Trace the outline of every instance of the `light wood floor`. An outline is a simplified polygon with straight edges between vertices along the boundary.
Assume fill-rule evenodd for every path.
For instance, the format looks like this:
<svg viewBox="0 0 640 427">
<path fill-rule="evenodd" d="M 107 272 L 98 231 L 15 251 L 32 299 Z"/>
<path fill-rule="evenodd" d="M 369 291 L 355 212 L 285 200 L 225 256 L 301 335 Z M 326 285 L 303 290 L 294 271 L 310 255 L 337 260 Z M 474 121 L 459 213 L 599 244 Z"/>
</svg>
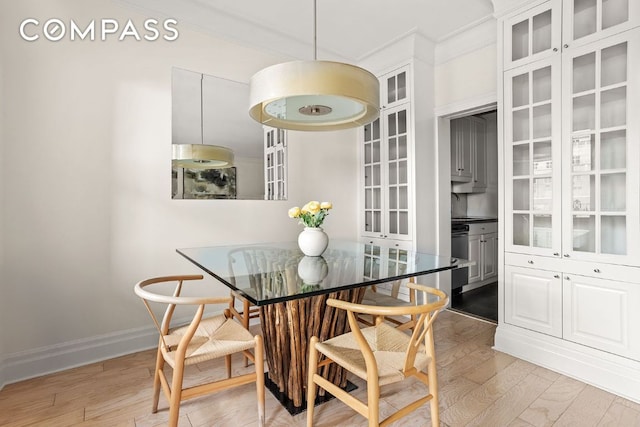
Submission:
<svg viewBox="0 0 640 427">
<path fill-rule="evenodd" d="M 495 325 L 473 319 L 451 312 L 443 312 L 436 322 L 436 334 L 440 389 L 441 422 L 442 426 L 614 426 L 619 427 L 640 426 L 640 405 L 572 379 L 491 349 Z M 156 351 L 150 350 L 6 386 L 0 393 L 0 426 L 163 426 L 167 418 L 166 402 L 162 396 L 158 414 L 150 414 L 153 366 Z M 254 385 L 248 385 L 182 403 L 180 426 L 252 426 L 257 424 Z M 318 406 L 315 419 L 317 426 L 364 426 L 364 419 L 336 400 Z M 267 426 L 304 426 L 306 413 L 291 417 L 267 390 L 266 412 Z M 420 383 L 382 388 L 381 417 L 406 400 L 405 396 L 425 392 Z M 223 374 L 225 365 L 216 361 L 200 364 L 189 374 L 187 381 L 193 381 L 204 376 Z M 430 426 L 428 404 L 410 416 L 398 422 L 394 426 Z M 362 399 L 366 396 L 365 386 L 361 380 L 353 379 L 360 388 L 353 393 Z M 235 362 L 235 369 L 239 371 L 246 369 L 239 357 Z"/>
</svg>

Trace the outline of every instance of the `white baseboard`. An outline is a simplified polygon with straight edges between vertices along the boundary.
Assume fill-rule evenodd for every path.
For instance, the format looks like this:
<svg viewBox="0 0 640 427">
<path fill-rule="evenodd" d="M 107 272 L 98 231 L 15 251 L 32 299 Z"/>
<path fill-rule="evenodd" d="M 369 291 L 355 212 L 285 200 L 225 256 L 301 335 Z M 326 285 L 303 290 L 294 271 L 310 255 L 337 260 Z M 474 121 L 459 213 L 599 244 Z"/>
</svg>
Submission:
<svg viewBox="0 0 640 427">
<path fill-rule="evenodd" d="M 496 331 L 494 349 L 544 367 L 610 392 L 629 400 L 640 403 L 640 362 L 535 332 L 500 323 Z"/>
<path fill-rule="evenodd" d="M 158 340 L 158 330 L 151 326 L 92 337 L 5 355 L 0 361 L 0 390 L 5 385 L 28 379 L 120 356 L 156 347 Z"/>
</svg>

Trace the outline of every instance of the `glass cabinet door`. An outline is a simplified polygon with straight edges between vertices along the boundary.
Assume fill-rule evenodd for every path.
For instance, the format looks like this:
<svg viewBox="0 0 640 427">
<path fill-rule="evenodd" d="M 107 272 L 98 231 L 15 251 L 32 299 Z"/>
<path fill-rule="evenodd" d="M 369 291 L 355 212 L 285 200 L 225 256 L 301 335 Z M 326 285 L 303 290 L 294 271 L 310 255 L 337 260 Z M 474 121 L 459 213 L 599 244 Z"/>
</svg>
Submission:
<svg viewBox="0 0 640 427">
<path fill-rule="evenodd" d="M 381 106 L 384 108 L 392 107 L 400 103 L 405 103 L 408 101 L 409 93 L 409 88 L 408 84 L 409 80 L 409 72 L 408 67 L 403 67 L 403 68 L 390 73 L 384 76 L 380 82 L 383 95 Z"/>
<path fill-rule="evenodd" d="M 383 232 L 382 213 L 382 177 L 381 140 L 380 117 L 374 121 L 364 126 L 363 139 L 363 181 L 364 187 L 364 227 L 363 234 L 372 237 L 381 237 Z"/>
<path fill-rule="evenodd" d="M 639 265 L 637 242 L 639 234 L 638 159 L 640 140 L 638 134 L 638 95 L 638 81 L 640 54 L 639 29 L 605 39 L 587 46 L 569 51 L 564 60 L 564 109 L 568 125 L 563 138 L 565 142 L 563 156 L 568 160 L 563 171 L 563 188 L 567 194 L 565 198 L 563 227 L 566 231 L 563 245 L 564 255 L 579 259 L 609 260 L 619 262 L 624 258 L 632 264 Z"/>
<path fill-rule="evenodd" d="M 553 0 L 519 14 L 510 19 L 504 21 L 504 70 L 509 69 L 542 59 L 560 50 L 560 43 L 561 39 L 560 32 L 561 0 Z"/>
<path fill-rule="evenodd" d="M 560 137 L 560 57 L 556 56 L 505 73 L 505 168 L 506 178 L 505 182 L 506 232 L 505 247 L 507 251 L 556 256 L 560 256 L 561 240 L 561 185 L 560 158 L 561 154 Z"/>
<path fill-rule="evenodd" d="M 382 119 L 386 121 L 386 131 L 387 149 L 386 158 L 387 192 L 386 196 L 387 202 L 387 217 L 388 225 L 385 237 L 401 239 L 409 236 L 410 223 L 409 218 L 409 179 L 410 175 L 409 166 L 409 142 L 408 138 L 409 120 L 409 104 L 388 109 L 382 114 Z"/>
<path fill-rule="evenodd" d="M 566 47 L 577 47 L 586 43 L 592 42 L 599 38 L 606 37 L 638 25 L 640 12 L 640 3 L 636 0 L 567 0 L 565 4 L 563 28 L 563 42 Z"/>
</svg>

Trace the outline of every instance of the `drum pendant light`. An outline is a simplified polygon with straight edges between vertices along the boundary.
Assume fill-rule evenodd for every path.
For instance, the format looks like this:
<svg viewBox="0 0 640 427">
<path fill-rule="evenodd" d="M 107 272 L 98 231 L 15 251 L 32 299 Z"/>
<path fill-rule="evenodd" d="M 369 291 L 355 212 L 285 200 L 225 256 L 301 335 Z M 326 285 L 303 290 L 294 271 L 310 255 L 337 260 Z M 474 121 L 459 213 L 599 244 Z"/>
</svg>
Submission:
<svg viewBox="0 0 640 427">
<path fill-rule="evenodd" d="M 311 131 L 337 130 L 365 125 L 376 119 L 379 114 L 379 82 L 375 75 L 357 66 L 338 62 L 317 60 L 316 25 L 316 0 L 314 0 L 314 61 L 296 61 L 279 64 L 261 70 L 252 77 L 250 83 L 250 116 L 257 121 L 268 126 L 285 129 Z"/>
<path fill-rule="evenodd" d="M 201 144 L 172 144 L 172 166 L 177 168 L 196 169 L 219 169 L 232 167 L 234 160 L 234 154 L 232 150 L 228 148 L 214 145 L 204 144 L 204 128 L 203 83 L 204 76 L 201 76 L 200 87 L 200 110 Z"/>
</svg>

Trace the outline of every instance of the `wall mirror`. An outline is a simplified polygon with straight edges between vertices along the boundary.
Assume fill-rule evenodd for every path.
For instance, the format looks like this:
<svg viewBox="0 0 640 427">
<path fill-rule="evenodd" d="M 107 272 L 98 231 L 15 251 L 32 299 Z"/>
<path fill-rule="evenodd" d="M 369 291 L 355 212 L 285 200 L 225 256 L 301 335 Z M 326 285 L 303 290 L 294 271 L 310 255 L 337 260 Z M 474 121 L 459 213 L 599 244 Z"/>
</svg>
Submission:
<svg viewBox="0 0 640 427">
<path fill-rule="evenodd" d="M 214 145 L 231 149 L 234 158 L 232 166 L 220 169 L 188 168 L 172 165 L 172 198 L 205 200 L 216 199 L 270 200 L 286 200 L 286 132 L 278 129 L 265 128 L 250 118 L 248 112 L 249 88 L 247 84 L 178 68 L 172 68 L 172 144 Z"/>
</svg>

